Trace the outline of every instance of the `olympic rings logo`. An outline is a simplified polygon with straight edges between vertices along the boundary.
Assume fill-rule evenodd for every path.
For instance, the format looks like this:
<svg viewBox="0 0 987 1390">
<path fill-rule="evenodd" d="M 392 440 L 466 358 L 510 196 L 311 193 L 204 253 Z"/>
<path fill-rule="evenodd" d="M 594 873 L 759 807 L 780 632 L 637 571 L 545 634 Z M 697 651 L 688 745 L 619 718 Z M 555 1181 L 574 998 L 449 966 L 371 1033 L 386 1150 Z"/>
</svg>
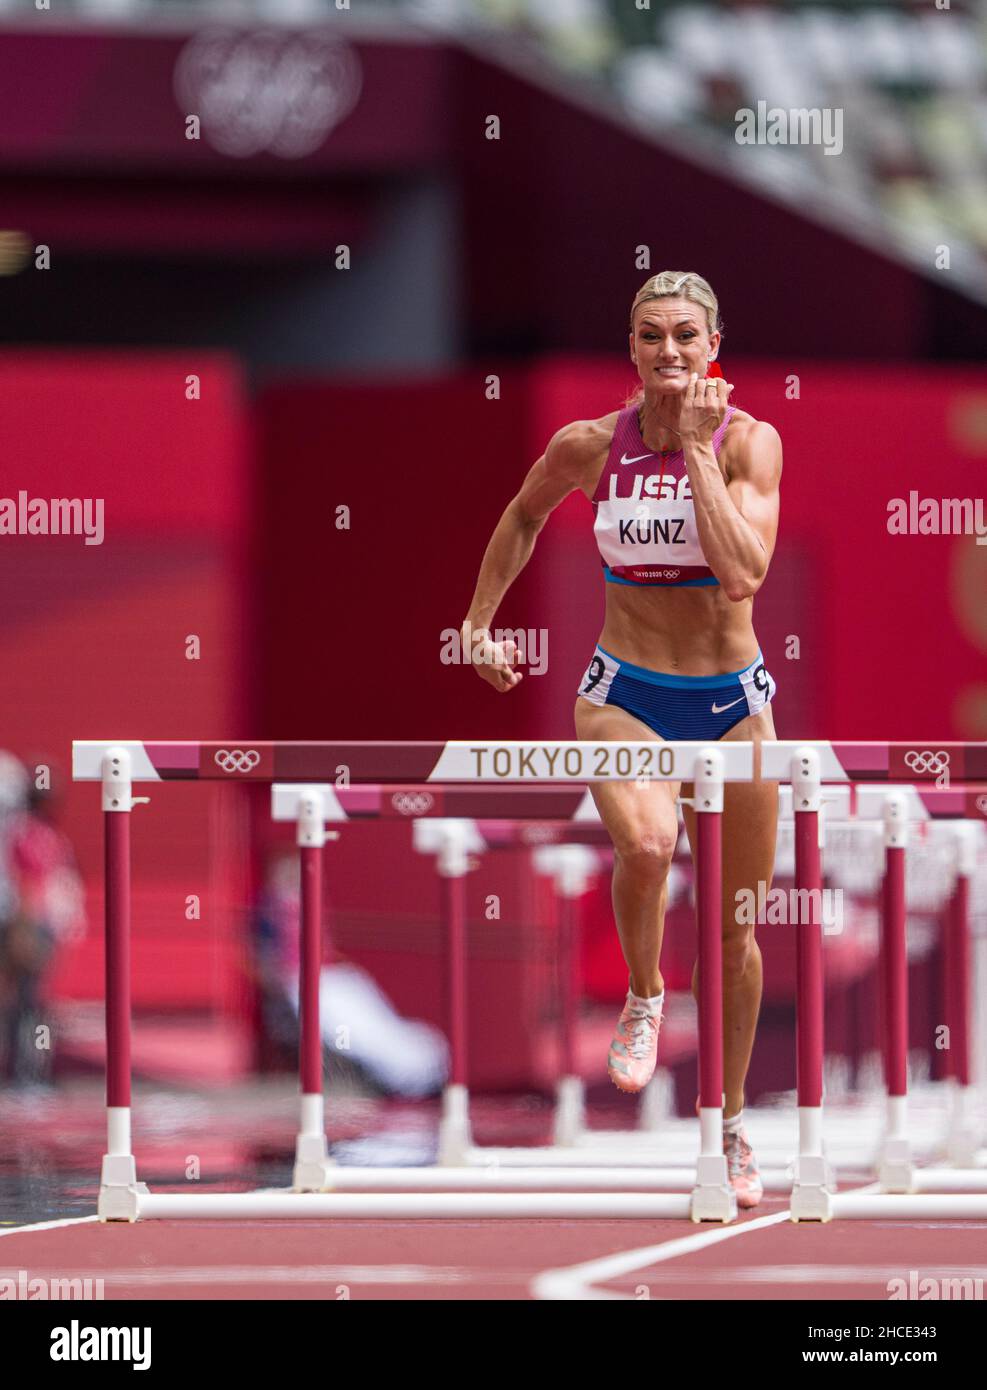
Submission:
<svg viewBox="0 0 987 1390">
<path fill-rule="evenodd" d="M 434 803 L 434 799 L 430 793 L 394 793 L 391 798 L 391 806 L 402 815 L 411 816 L 418 816 L 426 814 L 432 807 Z"/>
<path fill-rule="evenodd" d="M 232 750 L 221 749 L 216 751 L 214 758 L 217 765 L 224 771 L 234 773 L 248 773 L 260 763 L 260 753 L 255 750 L 232 749 Z"/>
<path fill-rule="evenodd" d="M 925 750 L 921 752 L 909 751 L 905 756 L 904 760 L 907 767 L 916 772 L 927 772 L 934 776 L 947 772 L 950 761 L 950 754 L 945 751 L 933 752 Z"/>
</svg>

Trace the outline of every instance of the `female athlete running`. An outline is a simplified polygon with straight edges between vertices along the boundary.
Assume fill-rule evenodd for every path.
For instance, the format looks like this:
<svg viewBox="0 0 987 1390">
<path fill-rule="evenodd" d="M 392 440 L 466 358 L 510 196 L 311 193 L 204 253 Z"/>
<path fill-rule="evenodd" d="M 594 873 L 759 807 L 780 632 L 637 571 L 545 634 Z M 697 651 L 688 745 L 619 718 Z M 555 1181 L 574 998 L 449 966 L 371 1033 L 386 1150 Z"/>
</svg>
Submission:
<svg viewBox="0 0 987 1390">
<path fill-rule="evenodd" d="M 728 403 L 734 386 L 709 373 L 722 339 L 718 302 L 709 284 L 697 274 L 665 271 L 644 283 L 632 305 L 629 344 L 641 386 L 625 408 L 595 420 L 571 422 L 556 433 L 500 519 L 487 548 L 463 633 L 478 674 L 503 693 L 521 682 L 512 643 L 494 643 L 488 631 L 505 593 L 527 561 L 550 512 L 577 488 L 591 501 L 606 585 L 605 621 L 599 642 L 579 686 L 574 712 L 580 740 L 743 740 L 755 743 L 755 778 L 759 778 L 760 742 L 776 738 L 770 705 L 776 686 L 765 668 L 752 623 L 753 597 L 765 579 L 777 536 L 782 450 L 776 429 Z M 691 784 L 615 782 L 591 784 L 591 792 L 615 846 L 612 898 L 619 938 L 629 971 L 629 990 L 609 1053 L 608 1072 L 620 1090 L 642 1090 L 655 1069 L 664 986 L 659 964 L 669 871 L 678 835 L 676 799 L 693 794 Z M 739 1206 L 757 1206 L 764 1190 L 742 1124 L 744 1089 L 761 997 L 762 963 L 752 925 L 736 922 L 737 893 L 771 883 L 776 846 L 777 786 L 758 781 L 726 784 L 723 817 L 724 1148 Z M 686 828 L 695 855 L 695 813 L 683 805 Z"/>
</svg>

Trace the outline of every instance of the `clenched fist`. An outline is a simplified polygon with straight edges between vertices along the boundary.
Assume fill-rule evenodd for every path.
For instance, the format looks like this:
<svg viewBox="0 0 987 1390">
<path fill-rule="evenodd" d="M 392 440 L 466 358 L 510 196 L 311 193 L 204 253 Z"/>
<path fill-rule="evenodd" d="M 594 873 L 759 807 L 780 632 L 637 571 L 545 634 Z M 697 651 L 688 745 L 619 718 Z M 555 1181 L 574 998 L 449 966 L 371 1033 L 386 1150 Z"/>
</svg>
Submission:
<svg viewBox="0 0 987 1390">
<path fill-rule="evenodd" d="M 503 692 L 513 689 L 523 678 L 523 674 L 513 668 L 517 658 L 518 646 L 511 638 L 498 643 L 492 640 L 487 629 L 478 629 L 463 633 L 463 642 L 471 663 L 478 674 L 497 690 Z"/>
<path fill-rule="evenodd" d="M 729 396 L 735 387 L 722 378 L 701 378 L 694 372 L 690 377 L 681 409 L 679 434 L 683 445 L 687 443 L 709 444 L 718 427 L 722 424 L 729 401 Z"/>
</svg>

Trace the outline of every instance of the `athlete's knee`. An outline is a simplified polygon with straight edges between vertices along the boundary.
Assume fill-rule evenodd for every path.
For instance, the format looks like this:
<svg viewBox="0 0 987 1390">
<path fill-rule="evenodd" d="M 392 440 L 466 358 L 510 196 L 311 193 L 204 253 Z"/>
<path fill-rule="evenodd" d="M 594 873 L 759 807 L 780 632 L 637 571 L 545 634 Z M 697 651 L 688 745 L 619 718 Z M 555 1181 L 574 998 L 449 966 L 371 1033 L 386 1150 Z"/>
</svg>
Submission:
<svg viewBox="0 0 987 1390">
<path fill-rule="evenodd" d="M 660 882 L 667 878 L 674 855 L 677 841 L 677 828 L 652 827 L 633 831 L 623 838 L 615 845 L 615 852 L 621 871 L 628 876 L 643 881 Z"/>
<path fill-rule="evenodd" d="M 729 978 L 743 975 L 759 952 L 752 926 L 731 923 L 725 928 L 722 939 L 722 957 L 724 977 Z"/>
</svg>

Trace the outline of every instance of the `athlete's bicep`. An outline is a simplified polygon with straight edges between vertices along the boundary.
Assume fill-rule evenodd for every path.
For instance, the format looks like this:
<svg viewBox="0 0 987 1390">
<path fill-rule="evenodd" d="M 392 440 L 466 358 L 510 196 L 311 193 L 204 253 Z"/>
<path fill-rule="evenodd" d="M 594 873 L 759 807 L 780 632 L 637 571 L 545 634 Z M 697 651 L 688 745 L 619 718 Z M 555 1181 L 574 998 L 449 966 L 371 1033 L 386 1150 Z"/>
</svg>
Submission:
<svg viewBox="0 0 987 1390">
<path fill-rule="evenodd" d="M 757 422 L 747 433 L 738 450 L 738 458 L 731 461 L 728 493 L 740 513 L 759 537 L 765 552 L 765 571 L 772 556 L 777 537 L 780 507 L 780 482 L 782 470 L 782 449 L 780 437 L 774 427 L 764 422 Z"/>
</svg>

